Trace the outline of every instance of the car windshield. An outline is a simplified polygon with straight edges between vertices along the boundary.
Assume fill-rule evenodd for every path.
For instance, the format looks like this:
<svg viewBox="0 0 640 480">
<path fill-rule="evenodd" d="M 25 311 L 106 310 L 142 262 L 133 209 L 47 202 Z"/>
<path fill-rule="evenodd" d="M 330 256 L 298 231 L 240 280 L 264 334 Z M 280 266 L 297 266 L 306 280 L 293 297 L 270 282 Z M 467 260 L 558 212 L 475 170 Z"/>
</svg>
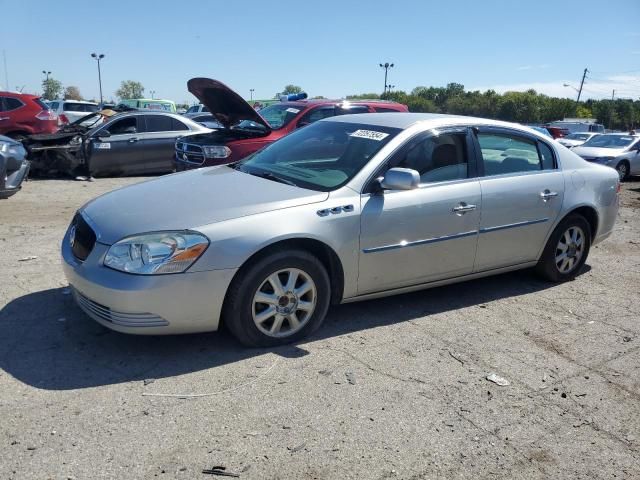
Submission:
<svg viewBox="0 0 640 480">
<path fill-rule="evenodd" d="M 283 138 L 244 160 L 230 166 L 246 173 L 301 187 L 319 191 L 331 191 L 345 184 L 357 174 L 379 150 L 401 131 L 400 129 L 343 122 L 320 121 L 297 131 Z"/>
<path fill-rule="evenodd" d="M 598 135 L 585 142 L 582 146 L 585 147 L 610 148 L 618 149 L 627 147 L 633 143 L 637 138 L 632 136 L 626 135 Z"/>
<path fill-rule="evenodd" d="M 571 133 L 573 134 L 566 135 L 564 138 L 568 140 L 587 140 L 592 135 L 588 133 Z"/>
<path fill-rule="evenodd" d="M 279 103 L 260 109 L 260 114 L 267 122 L 272 129 L 276 130 L 284 127 L 290 123 L 302 109 L 302 108 L 293 104 Z M 237 128 L 265 128 L 261 125 L 250 120 L 242 120 L 237 126 Z"/>
</svg>

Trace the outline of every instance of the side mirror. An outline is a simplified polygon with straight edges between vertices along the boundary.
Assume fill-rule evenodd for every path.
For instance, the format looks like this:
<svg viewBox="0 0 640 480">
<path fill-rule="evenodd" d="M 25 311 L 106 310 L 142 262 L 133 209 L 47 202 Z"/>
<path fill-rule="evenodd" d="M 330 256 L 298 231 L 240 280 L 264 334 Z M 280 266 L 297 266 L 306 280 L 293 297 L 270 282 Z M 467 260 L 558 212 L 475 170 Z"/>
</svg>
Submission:
<svg viewBox="0 0 640 480">
<path fill-rule="evenodd" d="M 417 188 L 420 182 L 420 175 L 416 170 L 405 168 L 391 168 L 386 172 L 384 176 L 380 181 L 380 186 L 386 190 L 411 190 Z"/>
</svg>

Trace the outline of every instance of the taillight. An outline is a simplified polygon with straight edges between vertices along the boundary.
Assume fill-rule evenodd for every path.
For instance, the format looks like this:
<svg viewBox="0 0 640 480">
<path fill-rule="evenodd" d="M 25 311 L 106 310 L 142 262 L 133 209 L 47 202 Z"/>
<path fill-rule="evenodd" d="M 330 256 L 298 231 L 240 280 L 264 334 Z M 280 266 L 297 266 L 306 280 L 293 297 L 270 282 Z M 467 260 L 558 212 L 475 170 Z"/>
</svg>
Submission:
<svg viewBox="0 0 640 480">
<path fill-rule="evenodd" d="M 617 195 L 618 194 L 620 193 L 621 189 L 621 184 L 618 180 L 616 190 Z"/>
<path fill-rule="evenodd" d="M 69 122 L 69 121 L 68 117 L 64 114 L 60 114 L 59 117 L 61 123 L 64 124 L 68 124 Z"/>
<path fill-rule="evenodd" d="M 52 120 L 57 121 L 58 117 L 56 113 L 50 110 L 43 110 L 37 114 L 36 117 L 37 119 L 46 121 L 48 120 Z"/>
</svg>

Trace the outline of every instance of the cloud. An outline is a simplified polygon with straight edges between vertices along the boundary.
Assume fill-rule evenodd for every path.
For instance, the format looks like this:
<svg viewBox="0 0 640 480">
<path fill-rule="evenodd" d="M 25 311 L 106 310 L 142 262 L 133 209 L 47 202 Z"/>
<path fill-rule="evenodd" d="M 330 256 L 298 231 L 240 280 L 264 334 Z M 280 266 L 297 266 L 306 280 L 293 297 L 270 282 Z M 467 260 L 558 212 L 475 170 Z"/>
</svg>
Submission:
<svg viewBox="0 0 640 480">
<path fill-rule="evenodd" d="M 587 79 L 583 88 L 582 99 L 594 99 L 611 98 L 612 90 L 616 91 L 615 98 L 640 98 L 640 74 L 633 75 L 627 74 L 613 75 L 600 79 Z M 507 91 L 525 91 L 531 89 L 546 95 L 557 97 L 575 98 L 577 94 L 573 88 L 562 86 L 566 84 L 570 85 L 576 88 L 580 86 L 573 80 L 560 79 L 554 81 L 534 82 L 524 82 L 509 84 L 500 84 L 480 86 L 475 86 L 469 89 L 483 91 L 492 89 L 499 93 L 503 93 Z"/>
</svg>

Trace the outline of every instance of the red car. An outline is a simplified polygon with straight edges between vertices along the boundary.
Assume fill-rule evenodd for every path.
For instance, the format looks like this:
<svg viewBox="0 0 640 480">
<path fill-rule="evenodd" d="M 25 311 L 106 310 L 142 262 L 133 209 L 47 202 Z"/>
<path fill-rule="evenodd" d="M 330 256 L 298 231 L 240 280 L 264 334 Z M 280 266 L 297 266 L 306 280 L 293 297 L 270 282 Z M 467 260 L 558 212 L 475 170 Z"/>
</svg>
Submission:
<svg viewBox="0 0 640 480">
<path fill-rule="evenodd" d="M 0 135 L 4 135 L 19 140 L 33 134 L 48 133 L 55 133 L 58 129 L 58 118 L 56 113 L 52 112 L 46 104 L 36 95 L 25 94 L 14 92 L 4 92 L 0 91 Z"/>
<path fill-rule="evenodd" d="M 546 128 L 555 140 L 556 139 L 561 138 L 569 134 L 570 133 L 568 129 L 560 127 L 547 126 L 543 127 Z"/>
<path fill-rule="evenodd" d="M 176 143 L 176 170 L 233 163 L 281 138 L 295 130 L 327 117 L 346 114 L 382 112 L 408 112 L 407 106 L 396 102 L 377 100 L 364 100 L 350 101 L 321 99 L 317 100 L 285 100 L 256 111 L 241 97 L 227 86 L 216 80 L 205 78 L 193 78 L 188 83 L 188 88 L 210 112 L 223 127 L 210 133 L 192 135 L 179 138 Z"/>
</svg>

